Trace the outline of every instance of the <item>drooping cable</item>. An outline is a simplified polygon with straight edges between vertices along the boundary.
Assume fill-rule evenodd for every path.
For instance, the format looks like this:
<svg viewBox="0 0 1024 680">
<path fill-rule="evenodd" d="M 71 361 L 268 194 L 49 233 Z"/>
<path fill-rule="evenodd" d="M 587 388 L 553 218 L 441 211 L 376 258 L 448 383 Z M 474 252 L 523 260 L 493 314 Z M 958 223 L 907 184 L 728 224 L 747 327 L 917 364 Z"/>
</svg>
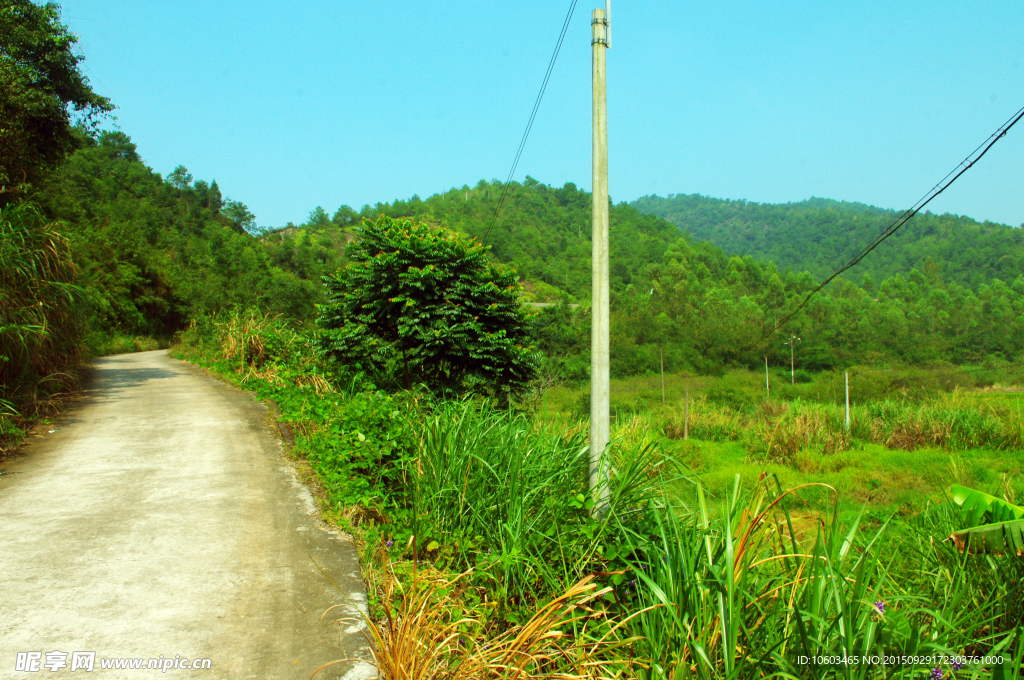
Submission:
<svg viewBox="0 0 1024 680">
<path fill-rule="evenodd" d="M 996 142 L 1004 136 L 1024 115 L 1024 107 L 1022 107 L 938 183 L 911 207 L 898 215 L 895 220 L 845 265 L 836 271 L 804 297 L 802 302 L 767 331 L 757 340 L 745 347 L 741 351 L 752 349 L 777 332 L 790 320 L 807 305 L 811 298 L 837 277 L 859 263 L 872 251 L 904 225 L 916 214 L 942 193 L 986 154 Z"/>
<path fill-rule="evenodd" d="M 555 48 L 550 60 L 540 89 L 535 102 L 509 174 L 503 188 L 498 202 L 482 241 L 486 239 L 496 222 L 497 218 L 505 199 L 525 146 L 550 79 L 555 64 L 576 7 L 577 0 L 572 0 L 559 35 Z"/>
</svg>

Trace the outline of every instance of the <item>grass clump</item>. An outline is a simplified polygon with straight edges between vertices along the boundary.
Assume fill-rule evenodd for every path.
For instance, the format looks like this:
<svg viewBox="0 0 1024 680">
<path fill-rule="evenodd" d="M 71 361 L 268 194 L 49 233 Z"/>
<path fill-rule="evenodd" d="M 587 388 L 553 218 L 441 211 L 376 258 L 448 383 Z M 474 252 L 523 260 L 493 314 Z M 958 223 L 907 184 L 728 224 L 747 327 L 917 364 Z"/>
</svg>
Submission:
<svg viewBox="0 0 1024 680">
<path fill-rule="evenodd" d="M 696 491 L 696 508 L 685 508 L 667 501 L 650 508 L 647 532 L 630 534 L 634 557 L 627 608 L 638 612 L 633 630 L 640 639 L 636 645 L 650 666 L 639 676 L 652 678 L 871 677 L 917 678 L 934 669 L 920 664 L 889 667 L 878 661 L 816 666 L 800 659 L 824 656 L 857 658 L 892 655 L 962 658 L 1003 649 L 1018 655 L 1013 674 L 1020 671 L 1020 560 L 962 555 L 950 544 L 933 540 L 950 527 L 948 516 L 931 518 L 931 526 L 914 526 L 894 520 L 864 534 L 860 516 L 845 527 L 835 513 L 805 514 L 801 497 L 807 486 L 785 490 L 769 475 L 744 494 L 738 480 L 717 514 L 710 511 L 700 487 Z M 977 677 L 984 664 L 967 664 L 958 677 Z M 938 663 L 941 673 L 953 672 L 954 664 Z"/>
</svg>

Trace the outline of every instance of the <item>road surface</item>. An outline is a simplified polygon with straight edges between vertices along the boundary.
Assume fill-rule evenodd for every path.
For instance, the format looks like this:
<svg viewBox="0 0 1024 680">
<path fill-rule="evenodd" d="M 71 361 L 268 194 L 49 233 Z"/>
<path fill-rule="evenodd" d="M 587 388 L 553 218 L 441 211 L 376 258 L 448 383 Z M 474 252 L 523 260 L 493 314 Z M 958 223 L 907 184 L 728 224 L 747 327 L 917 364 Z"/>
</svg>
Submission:
<svg viewBox="0 0 1024 680">
<path fill-rule="evenodd" d="M 204 374 L 201 370 L 158 351 L 103 358 L 95 362 L 95 375 L 82 400 L 0 466 L 0 677 L 83 677 L 90 653 L 94 651 L 92 678 L 154 677 L 156 670 L 102 670 L 103 659 L 156 659 L 161 667 L 175 661 L 161 676 L 188 678 L 308 678 L 322 663 L 347 657 L 370 658 L 358 625 L 321 623 L 321 615 L 331 605 L 346 605 L 329 617 L 359 619 L 352 602 L 365 603 L 356 550 L 348 538 L 320 526 L 313 497 L 298 480 L 266 407 L 250 395 Z M 366 663 L 346 662 L 319 674 L 317 678 L 365 678 L 377 675 Z M 311 556 L 343 587 L 351 601 L 331 585 L 315 568 Z M 183 669 L 181 659 L 210 659 L 210 669 Z M 27 652 L 39 652 L 38 673 L 16 671 L 33 663 Z"/>
</svg>

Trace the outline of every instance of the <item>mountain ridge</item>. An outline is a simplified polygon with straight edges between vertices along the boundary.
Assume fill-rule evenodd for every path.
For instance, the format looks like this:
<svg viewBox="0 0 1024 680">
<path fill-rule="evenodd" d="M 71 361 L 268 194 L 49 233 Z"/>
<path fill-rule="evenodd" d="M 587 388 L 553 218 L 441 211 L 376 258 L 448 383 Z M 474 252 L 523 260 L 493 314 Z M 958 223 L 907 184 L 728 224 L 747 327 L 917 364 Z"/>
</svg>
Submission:
<svg viewBox="0 0 1024 680">
<path fill-rule="evenodd" d="M 781 270 L 808 271 L 821 280 L 853 258 L 864 246 L 891 224 L 899 212 L 859 203 L 814 197 L 797 203 L 775 204 L 712 198 L 696 194 L 670 194 L 666 197 L 647 195 L 629 203 L 640 211 L 664 218 L 695 239 L 710 242 L 732 254 L 747 255 L 776 264 Z M 942 268 L 946 279 L 974 289 L 995 278 L 1009 283 L 1024 272 L 1024 232 L 1020 228 L 956 215 L 925 212 L 914 217 L 851 272 L 850 277 L 859 282 L 866 273 L 874 282 L 929 266 L 929 260 Z"/>
</svg>

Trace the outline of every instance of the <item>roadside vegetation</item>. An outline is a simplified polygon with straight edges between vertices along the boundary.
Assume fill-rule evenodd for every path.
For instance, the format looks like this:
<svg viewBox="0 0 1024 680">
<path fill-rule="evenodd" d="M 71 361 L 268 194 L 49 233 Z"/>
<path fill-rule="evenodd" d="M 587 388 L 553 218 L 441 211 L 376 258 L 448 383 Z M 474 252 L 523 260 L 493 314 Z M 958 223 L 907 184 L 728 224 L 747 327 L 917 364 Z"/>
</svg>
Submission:
<svg viewBox="0 0 1024 680">
<path fill-rule="evenodd" d="M 740 370 L 695 380 L 673 375 L 666 384 L 666 404 L 650 407 L 652 379 L 617 382 L 608 506 L 597 510 L 587 486 L 586 385 L 530 395 L 529 384 L 518 384 L 511 404 L 501 390 L 479 392 L 475 378 L 416 371 L 417 383 L 409 386 L 407 364 L 430 357 L 433 342 L 465 324 L 458 314 L 441 314 L 468 284 L 452 276 L 466 246 L 406 221 L 383 218 L 360 228 L 368 242 L 387 241 L 388 248 L 368 247 L 328 285 L 335 293 L 313 331 L 299 331 L 283 319 L 241 309 L 202 319 L 181 334 L 173 355 L 201 364 L 277 403 L 296 435 L 295 454 L 306 457 L 323 487 L 323 512 L 358 537 L 372 605 L 367 620 L 377 665 L 387 677 L 618 677 L 675 678 L 834 677 L 837 668 L 808 664 L 802 657 L 902 655 L 943 659 L 894 667 L 870 661 L 846 667 L 858 677 L 1008 677 L 1019 669 L 1024 508 L 1017 505 L 1021 421 L 1019 410 L 959 392 L 971 374 L 930 378 L 955 384 L 953 393 L 909 388 L 910 374 L 855 373 L 854 387 L 869 397 L 855 407 L 848 433 L 828 376 L 784 387 L 776 374 L 776 400 L 762 399 L 760 376 Z M 413 262 L 407 277 L 387 275 L 387 263 L 408 261 L 415 254 L 432 263 Z M 898 500 L 884 494 L 886 483 L 910 490 Z M 378 275 L 397 287 L 375 296 Z M 509 356 L 489 355 L 495 366 L 515 362 Z M 404 304 L 412 293 L 423 298 L 417 306 Z"/>
<path fill-rule="evenodd" d="M 947 677 L 1013 677 L 1019 668 L 1022 562 L 1015 548 L 989 551 L 947 539 L 1003 512 L 985 509 L 975 517 L 950 497 L 955 483 L 967 483 L 1004 494 L 984 502 L 1010 505 L 1020 490 L 1017 406 L 998 407 L 999 397 L 952 394 L 864 404 L 855 418 L 910 423 L 945 417 L 959 435 L 938 442 L 883 439 L 861 423 L 846 437 L 837 406 L 796 401 L 762 402 L 749 411 L 711 402 L 714 380 L 691 381 L 690 439 L 682 440 L 670 408 L 619 412 L 613 432 L 611 499 L 607 513 L 594 517 L 586 483 L 586 423 L 572 412 L 579 395 L 567 390 L 549 392 L 536 407 L 496 408 L 491 398 L 447 399 L 424 386 L 386 391 L 325 358 L 316 334 L 299 333 L 281 319 L 236 311 L 196 323 L 182 335 L 174 354 L 203 365 L 277 403 L 296 433 L 296 454 L 306 456 L 324 485 L 324 512 L 360 537 L 378 660 L 384 668 L 422 668 L 422 677 L 458 677 L 459 667 L 494 677 L 537 677 L 556 672 L 572 677 L 764 677 L 775 672 L 795 677 L 835 677 L 837 670 L 800 663 L 800 656 L 863 654 L 950 655 L 950 662 L 936 666 Z M 855 677 L 922 677 L 936 668 L 859 665 L 848 670 Z M 770 456 L 756 420 L 799 439 L 791 455 Z M 1008 654 L 1005 668 L 973 663 L 957 670 L 952 658 L 995 652 Z M 800 418 L 838 421 L 805 440 Z M 902 488 L 921 485 L 897 502 L 886 496 L 886 485 Z M 742 372 L 718 380 L 732 384 L 749 379 Z M 830 450 L 828 435 L 845 440 Z"/>
</svg>

